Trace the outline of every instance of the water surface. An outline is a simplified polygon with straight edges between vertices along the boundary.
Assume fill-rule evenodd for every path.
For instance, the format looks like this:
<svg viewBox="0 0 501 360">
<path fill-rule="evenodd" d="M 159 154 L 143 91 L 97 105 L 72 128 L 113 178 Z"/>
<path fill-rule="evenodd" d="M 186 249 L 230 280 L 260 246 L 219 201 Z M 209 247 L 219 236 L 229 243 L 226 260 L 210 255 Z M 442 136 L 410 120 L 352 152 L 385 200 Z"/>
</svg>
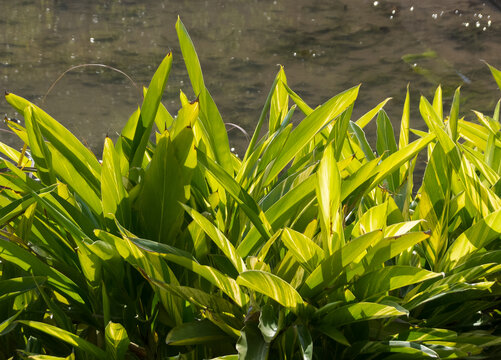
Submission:
<svg viewBox="0 0 501 360">
<path fill-rule="evenodd" d="M 207 84 L 226 122 L 236 123 L 251 133 L 279 65 L 284 65 L 290 86 L 313 107 L 349 87 L 363 83 L 354 113 L 354 119 L 389 96 L 394 99 L 385 107 L 393 122 L 399 123 L 406 84 L 411 83 L 413 127 L 423 128 L 417 109 L 420 94 L 431 97 L 436 86 L 441 83 L 448 102 L 455 87 L 462 85 L 462 115 L 472 119 L 471 107 L 490 114 L 500 94 L 481 58 L 501 69 L 501 12 L 494 1 L 457 0 L 381 1 L 356 0 L 314 1 L 283 0 L 147 1 L 118 0 L 112 1 L 2 0 L 0 4 L 0 87 L 32 100 L 77 134 L 95 152 L 100 153 L 105 135 L 114 136 L 122 127 L 130 114 L 138 105 L 138 90 L 125 76 L 104 68 L 78 68 L 64 76 L 41 103 L 49 87 L 65 70 L 75 65 L 89 63 L 107 64 L 126 72 L 138 86 L 147 85 L 156 67 L 168 51 L 173 50 L 174 63 L 163 102 L 174 115 L 179 107 L 179 88 L 193 96 L 182 61 L 174 26 L 179 14 L 196 45 Z M 238 150 L 245 146 L 245 138 L 239 131 L 231 130 L 231 142 Z M 0 114 L 16 115 L 1 98 Z M 0 132 L 0 141 L 14 144 L 11 134 Z M 422 54 L 426 56 L 402 59 L 407 54 Z M 368 129 L 369 136 L 375 132 L 372 124 Z"/>
</svg>

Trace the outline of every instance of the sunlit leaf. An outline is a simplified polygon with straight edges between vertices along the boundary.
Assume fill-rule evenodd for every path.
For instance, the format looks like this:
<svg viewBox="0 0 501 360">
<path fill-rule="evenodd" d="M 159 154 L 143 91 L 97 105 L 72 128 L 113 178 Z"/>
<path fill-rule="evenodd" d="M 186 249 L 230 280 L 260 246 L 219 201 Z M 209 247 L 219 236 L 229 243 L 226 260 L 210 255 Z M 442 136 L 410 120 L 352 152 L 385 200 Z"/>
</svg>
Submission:
<svg viewBox="0 0 501 360">
<path fill-rule="evenodd" d="M 339 327 L 356 322 L 365 321 L 373 319 L 377 319 L 391 317 L 396 317 L 404 315 L 406 314 L 398 310 L 394 307 L 377 303 L 363 302 L 359 302 L 347 305 L 334 309 L 328 313 L 322 312 L 322 316 L 318 321 L 320 327 L 329 325 L 330 324 L 335 324 Z M 318 310 L 322 311 L 322 309 Z"/>
<path fill-rule="evenodd" d="M 354 102 L 358 94 L 358 87 L 354 87 L 334 97 L 315 110 L 309 115 L 292 131 L 284 145 L 283 150 L 278 154 L 277 158 L 268 175 L 266 184 L 271 182 L 293 158 L 315 135 L 319 131 L 329 122 L 339 115 Z"/>
<path fill-rule="evenodd" d="M 139 117 L 132 141 L 129 161 L 131 165 L 130 167 L 140 167 L 143 161 L 144 153 L 154 122 L 167 80 L 172 66 L 172 54 L 168 53 L 162 61 L 151 80 L 140 111 Z"/>
<path fill-rule="evenodd" d="M 392 290 L 397 289 L 433 278 L 442 275 L 426 270 L 408 266 L 389 266 L 367 273 L 354 282 L 353 287 L 353 292 L 360 301 Z"/>
<path fill-rule="evenodd" d="M 289 284 L 275 275 L 263 271 L 255 270 L 248 270 L 248 271 L 241 273 L 237 279 L 237 283 L 250 289 L 268 296 L 295 313 L 302 311 L 304 304 L 302 299 L 298 292 Z"/>
<path fill-rule="evenodd" d="M 69 344 L 81 350 L 85 353 L 97 359 L 101 359 L 105 360 L 107 357 L 106 352 L 102 350 L 93 344 L 74 334 L 51 325 L 40 322 L 34 321 L 22 320 L 18 320 L 19 323 L 33 328 L 43 332 Z"/>
<path fill-rule="evenodd" d="M 127 335 L 127 332 L 123 325 L 116 323 L 110 321 L 106 327 L 105 331 L 106 349 L 106 354 L 114 360 L 119 360 L 124 358 L 126 352 L 127 352 L 130 341 Z"/>
</svg>

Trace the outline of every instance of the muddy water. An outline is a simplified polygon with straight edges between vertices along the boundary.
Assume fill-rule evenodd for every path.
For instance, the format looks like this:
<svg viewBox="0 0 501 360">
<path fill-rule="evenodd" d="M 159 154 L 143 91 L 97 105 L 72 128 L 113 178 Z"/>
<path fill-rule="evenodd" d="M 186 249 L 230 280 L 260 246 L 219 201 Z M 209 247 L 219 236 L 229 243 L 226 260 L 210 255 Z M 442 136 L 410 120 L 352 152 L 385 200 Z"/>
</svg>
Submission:
<svg viewBox="0 0 501 360">
<path fill-rule="evenodd" d="M 362 82 L 354 117 L 360 115 L 387 97 L 394 97 L 386 108 L 392 120 L 398 124 L 407 83 L 411 84 L 414 128 L 423 128 L 416 108 L 420 93 L 431 98 L 436 85 L 442 84 L 448 102 L 456 86 L 462 85 L 462 115 L 472 118 L 470 108 L 491 113 L 500 93 L 481 59 L 501 69 L 501 12 L 498 1 L 454 0 L 385 1 L 349 0 L 285 0 L 265 1 L 259 0 L 114 1 L 0 0 L 0 88 L 24 96 L 40 105 L 79 136 L 94 151 L 99 153 L 106 133 L 114 137 L 138 104 L 138 87 L 146 85 L 159 62 L 170 49 L 174 54 L 174 65 L 163 102 L 172 113 L 177 112 L 179 88 L 192 95 L 176 38 L 174 24 L 179 14 L 188 29 L 198 52 L 207 84 L 226 122 L 236 123 L 251 133 L 279 64 L 284 65 L 290 86 L 313 107 L 339 92 Z M 41 103 L 51 84 L 70 66 L 86 63 L 106 64 L 122 70 L 134 80 L 135 86 L 124 76 L 108 69 L 95 67 L 79 68 L 69 72 L 58 82 Z M 231 130 L 231 142 L 239 150 L 245 146 L 245 138 L 239 131 Z M 0 99 L 0 114 L 16 115 L 5 101 Z M 13 144 L 12 135 L 0 130 L 0 141 Z M 405 55 L 423 53 L 427 56 L 410 57 Z M 369 126 L 369 137 L 376 130 Z"/>
</svg>

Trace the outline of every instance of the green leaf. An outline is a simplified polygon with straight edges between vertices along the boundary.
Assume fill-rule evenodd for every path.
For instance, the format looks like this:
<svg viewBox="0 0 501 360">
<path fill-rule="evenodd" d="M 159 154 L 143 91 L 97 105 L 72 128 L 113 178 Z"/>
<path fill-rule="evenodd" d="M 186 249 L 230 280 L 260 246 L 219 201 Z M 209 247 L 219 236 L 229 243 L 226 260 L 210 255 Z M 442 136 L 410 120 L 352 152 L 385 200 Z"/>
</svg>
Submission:
<svg viewBox="0 0 501 360">
<path fill-rule="evenodd" d="M 273 229 L 277 229 L 281 227 L 297 213 L 313 198 L 315 190 L 316 176 L 310 176 L 302 182 L 283 195 L 265 212 L 265 216 Z M 267 238 L 262 236 L 258 230 L 253 227 L 242 241 L 237 248 L 238 253 L 243 259 L 250 254 L 255 254 L 259 249 L 265 243 Z"/>
<path fill-rule="evenodd" d="M 351 131 L 355 136 L 357 141 L 367 160 L 370 161 L 375 159 L 375 156 L 373 151 L 365 135 L 365 133 L 356 123 L 350 122 L 349 127 Z"/>
<path fill-rule="evenodd" d="M 408 331 L 402 332 L 395 336 L 395 340 L 406 341 L 418 342 L 427 341 L 453 341 L 457 338 L 458 334 L 454 331 L 445 329 L 429 328 L 415 328 Z"/>
<path fill-rule="evenodd" d="M 337 117 L 354 102 L 358 94 L 358 86 L 337 95 L 316 109 L 302 121 L 298 125 L 290 134 L 286 141 L 282 150 L 278 155 L 268 174 L 265 185 L 271 183 L 276 177 L 294 157 L 302 150 L 305 145 L 309 143 L 320 130 L 331 121 Z"/>
<path fill-rule="evenodd" d="M 27 358 L 29 359 L 32 360 L 75 360 L 75 356 L 74 353 L 71 353 L 70 355 L 66 357 L 62 357 L 47 355 L 31 355 Z"/>
<path fill-rule="evenodd" d="M 483 291 L 490 289 L 494 283 L 485 281 L 474 283 L 479 279 L 485 277 L 500 270 L 501 265 L 497 264 L 483 264 L 470 268 L 462 270 L 430 283 L 425 282 L 418 285 L 406 294 L 402 304 L 406 309 L 411 310 L 421 305 L 432 301 L 449 294 L 458 294 L 472 290 Z"/>
<path fill-rule="evenodd" d="M 284 84 L 285 87 L 291 98 L 297 105 L 305 115 L 310 115 L 314 110 L 308 105 L 291 89 L 286 85 L 288 84 Z"/>
<path fill-rule="evenodd" d="M 237 283 L 242 286 L 245 286 L 250 289 L 263 294 L 273 299 L 293 312 L 297 314 L 303 310 L 304 304 L 302 299 L 298 292 L 288 283 L 277 276 L 270 273 L 258 270 L 249 270 L 240 274 L 237 279 Z"/>
<path fill-rule="evenodd" d="M 480 157 L 478 157 L 478 152 L 477 152 L 469 147 L 459 144 L 460 149 L 463 150 L 463 153 L 467 159 L 476 169 L 481 176 L 482 180 L 486 179 L 491 187 L 495 185 L 501 178 L 501 171 L 499 174 L 495 171 L 491 167 L 488 163 L 489 159 L 486 159 L 487 163 Z M 495 154 L 493 158 L 498 158 Z"/>
<path fill-rule="evenodd" d="M 43 298 L 47 307 L 47 311 L 51 313 L 51 317 L 53 320 L 53 325 L 55 325 L 62 329 L 70 332 L 74 331 L 73 323 L 70 317 L 63 309 L 59 304 L 55 298 L 47 295 L 45 289 L 38 286 L 38 291 Z"/>
<path fill-rule="evenodd" d="M 385 202 L 379 205 L 375 206 L 368 209 L 360 216 L 358 221 L 356 222 L 352 231 L 352 236 L 359 236 L 365 233 L 369 233 L 378 229 L 384 229 L 388 220 L 389 213 L 388 208 L 389 202 Z"/>
<path fill-rule="evenodd" d="M 335 122 L 333 127 L 331 131 L 330 137 L 334 139 L 333 143 L 335 148 L 334 154 L 335 160 L 339 162 L 345 141 L 348 137 L 347 131 L 350 124 L 352 112 L 353 111 L 354 103 L 352 103 L 339 117 L 339 119 Z"/>
<path fill-rule="evenodd" d="M 18 320 L 18 323 L 28 326 L 43 332 L 69 344 L 89 355 L 94 357 L 95 359 L 99 359 L 106 360 L 107 357 L 106 352 L 89 342 L 72 333 L 54 326 L 40 322 L 34 321 Z"/>
<path fill-rule="evenodd" d="M 214 101 L 205 86 L 199 60 L 192 41 L 184 25 L 178 16 L 176 24 L 176 29 L 183 57 L 194 92 L 200 101 L 200 120 L 208 133 L 208 138 L 217 163 L 225 169 L 229 174 L 232 174 L 233 168 L 228 137 L 224 123 Z"/>
<path fill-rule="evenodd" d="M 216 269 L 209 266 L 201 265 L 184 252 L 171 246 L 144 239 L 134 238 L 129 237 L 128 240 L 139 248 L 150 252 L 159 254 L 167 260 L 184 267 L 192 271 L 201 276 L 220 289 L 236 302 L 240 306 L 244 306 L 248 301 L 246 296 L 241 290 L 236 281 L 232 278 L 223 274 Z"/>
<path fill-rule="evenodd" d="M 80 294 L 79 287 L 70 279 L 60 272 L 44 263 L 36 256 L 32 254 L 13 243 L 0 238 L 0 258 L 10 262 L 18 266 L 25 271 L 29 272 L 35 276 L 42 276 L 47 277 L 47 283 L 50 285 L 62 295 L 68 299 L 85 305 L 85 303 Z"/>
<path fill-rule="evenodd" d="M 106 349 L 106 353 L 109 359 L 110 357 L 114 360 L 119 360 L 123 359 L 128 349 L 130 341 L 128 337 L 126 329 L 120 324 L 114 323 L 110 321 L 106 327 L 105 331 Z"/>
<path fill-rule="evenodd" d="M 15 321 L 21 314 L 21 313 L 25 311 L 24 307 L 23 309 L 21 309 L 12 316 L 4 320 L 0 323 L 0 337 L 5 335 L 10 332 L 16 327 L 16 323 Z"/>
<path fill-rule="evenodd" d="M 426 168 L 423 181 L 420 201 L 417 208 L 420 218 L 425 220 L 422 226 L 424 230 L 431 230 L 431 235 L 424 247 L 428 261 L 435 267 L 448 245 L 448 230 L 451 183 L 451 167 L 440 143 L 433 148 L 428 165 Z"/>
<path fill-rule="evenodd" d="M 18 216 L 25 211 L 36 201 L 31 194 L 28 194 L 23 197 L 9 202 L 8 205 L 4 206 L 0 209 L 0 223 L 2 226 L 6 224 Z M 43 189 L 44 193 L 48 189 Z"/>
<path fill-rule="evenodd" d="M 185 203 L 190 197 L 189 186 L 193 170 L 195 166 L 195 150 L 189 145 L 193 143 L 193 135 L 190 129 L 187 129 L 182 139 L 180 134 L 173 141 L 166 131 L 159 139 L 154 155 L 149 166 L 144 175 L 144 181 L 135 204 L 137 211 L 137 217 L 142 227 L 143 232 L 148 238 L 165 243 L 176 237 L 182 224 L 184 212 L 179 203 Z"/>
<path fill-rule="evenodd" d="M 380 156 L 383 156 L 383 159 L 397 151 L 397 147 L 394 135 L 393 127 L 385 111 L 381 110 L 378 114 L 377 121 L 377 144 L 376 148 Z"/>
<path fill-rule="evenodd" d="M 291 252 L 299 263 L 303 265 L 307 271 L 312 272 L 321 262 L 324 258 L 324 252 L 318 245 L 305 235 L 287 227 L 282 234 L 282 240 L 284 244 Z"/>
<path fill-rule="evenodd" d="M 101 194 L 100 177 L 91 182 L 86 176 L 81 167 L 85 165 L 74 161 L 58 151 L 59 150 L 50 143 L 49 142 L 48 147 L 52 155 L 53 160 L 52 165 L 55 172 L 59 178 L 81 197 L 82 200 L 92 209 L 93 213 L 99 216 L 102 214 Z"/>
<path fill-rule="evenodd" d="M 440 85 L 436 88 L 435 94 L 433 100 L 433 108 L 438 116 L 438 118 L 442 120 L 443 122 L 443 108 L 442 93 L 442 89 Z"/>
<path fill-rule="evenodd" d="M 337 327 L 357 322 L 390 317 L 397 317 L 407 314 L 399 310 L 392 306 L 368 302 L 359 302 L 357 303 L 351 304 L 336 308 L 331 311 L 326 313 L 320 309 L 317 311 L 322 313 L 322 318 L 317 319 L 319 327 L 328 326 L 335 323 Z"/>
<path fill-rule="evenodd" d="M 397 147 L 395 139 L 392 125 L 389 119 L 384 110 L 381 110 L 378 115 L 377 120 L 377 144 L 376 148 L 380 156 L 382 156 L 383 160 L 387 158 L 389 155 L 393 154 L 397 151 Z M 385 179 L 389 182 L 388 183 L 390 191 L 395 192 L 398 188 L 400 184 L 400 176 L 399 172 L 394 172 Z"/>
<path fill-rule="evenodd" d="M 424 221 L 425 220 L 419 219 L 421 220 L 407 221 L 393 224 L 386 227 L 384 236 L 387 238 L 388 237 L 399 236 L 404 235 L 409 232 Z"/>
<path fill-rule="evenodd" d="M 152 285 L 162 288 L 190 303 L 201 308 L 208 309 L 216 313 L 228 313 L 237 316 L 242 311 L 239 307 L 228 300 L 222 297 L 218 294 L 210 294 L 199 289 L 190 287 L 170 284 L 156 279 L 150 278 Z"/>
<path fill-rule="evenodd" d="M 257 142 L 260 135 L 261 129 L 271 104 L 271 100 L 275 90 L 275 88 L 279 80 L 280 70 L 273 82 L 264 105 L 257 123 L 252 137 L 247 148 L 245 155 L 243 159 L 243 171 L 247 167 L 253 166 L 257 160 L 250 162 L 250 158 L 256 156 L 255 147 Z M 285 85 L 286 89 L 289 91 L 287 85 Z"/>
<path fill-rule="evenodd" d="M 392 154 L 382 161 L 373 171 L 373 175 L 377 175 L 376 176 L 366 191 L 370 191 L 376 186 L 381 183 L 382 180 L 400 168 L 400 166 L 411 159 L 427 146 L 430 142 L 434 140 L 435 136 L 434 134 L 430 134 L 425 137 L 417 140 L 411 143 L 405 147 Z"/>
<path fill-rule="evenodd" d="M 37 285 L 41 285 L 47 281 L 47 277 L 43 276 L 34 276 L 32 277 L 16 277 L 5 280 L 0 280 L 0 288 L 2 291 L 0 294 L 0 301 L 16 296 L 27 291 L 33 290 L 37 288 Z M 1 258 L 1 251 L 0 256 Z"/>
<path fill-rule="evenodd" d="M 135 130 L 129 159 L 130 163 L 130 167 L 141 167 L 143 160 L 145 151 L 151 132 L 161 99 L 172 65 L 172 54 L 168 53 L 162 61 L 152 78 L 142 105 L 139 119 Z"/>
<path fill-rule="evenodd" d="M 111 139 L 107 137 L 104 144 L 102 168 L 101 175 L 101 183 L 102 205 L 104 217 L 112 220 L 115 218 L 126 227 L 128 227 L 131 221 L 130 206 L 128 202 L 128 194 L 123 184 L 118 154 L 116 152 Z"/>
<path fill-rule="evenodd" d="M 171 127 L 172 123 L 174 122 L 174 118 L 172 116 L 166 108 L 162 103 L 160 103 L 157 112 L 155 119 L 155 124 L 157 127 L 159 132 L 162 133 L 167 129 Z"/>
<path fill-rule="evenodd" d="M 407 85 L 406 97 L 405 98 L 401 121 L 400 133 L 399 140 L 399 149 L 403 148 L 409 144 L 409 139 L 410 117 L 410 104 L 409 85 Z"/>
<path fill-rule="evenodd" d="M 360 128 L 363 129 L 379 112 L 384 106 L 391 98 L 386 98 L 383 102 L 379 103 L 376 107 L 371 110 L 358 119 L 355 124 Z"/>
<path fill-rule="evenodd" d="M 466 257 L 480 250 L 496 239 L 498 239 L 501 233 L 501 209 L 488 215 L 484 218 L 480 220 L 461 234 L 454 242 L 447 251 L 444 260 L 447 269 L 452 269 Z"/>
<path fill-rule="evenodd" d="M 383 268 L 367 273 L 355 281 L 352 288 L 352 291 L 358 300 L 363 300 L 383 294 L 383 293 L 434 278 L 443 274 L 441 274 L 409 266 L 388 266 Z"/>
<path fill-rule="evenodd" d="M 263 150 L 262 155 L 260 159 L 258 159 L 257 168 L 258 173 L 266 170 L 272 163 L 276 159 L 276 154 L 280 152 L 292 129 L 293 125 L 290 122 L 279 129 L 268 138 L 263 144 Z M 290 109 L 292 113 L 295 108 L 294 106 Z M 292 115 L 290 112 L 287 116 Z"/>
<path fill-rule="evenodd" d="M 238 255 L 236 250 L 233 245 L 218 228 L 213 225 L 210 221 L 201 214 L 195 210 L 186 206 L 182 206 L 185 210 L 195 221 L 198 225 L 214 242 L 218 247 L 231 262 L 237 271 L 240 273 L 246 270 L 245 264 L 242 258 Z"/>
<path fill-rule="evenodd" d="M 259 324 L 258 326 L 264 339 L 267 343 L 271 343 L 275 338 L 278 334 L 281 329 L 280 329 L 279 325 L 279 321 L 275 313 L 274 307 L 268 303 L 261 308 L 259 319 Z"/>
<path fill-rule="evenodd" d="M 192 86 L 196 96 L 199 96 L 205 88 L 205 86 L 200 63 L 195 49 L 192 41 L 184 25 L 179 16 L 176 23 L 176 29 L 177 35 L 179 39 L 181 49 L 183 56 L 184 61 L 186 65 Z"/>
<path fill-rule="evenodd" d="M 420 105 L 419 107 L 422 117 L 426 123 L 431 132 L 436 135 L 437 138 L 442 147 L 455 170 L 458 172 L 461 166 L 461 156 L 459 151 L 453 140 L 449 136 L 446 132 L 441 117 L 427 100 L 422 96 L 420 100 Z"/>
<path fill-rule="evenodd" d="M 461 157 L 461 169 L 458 174 L 463 184 L 467 198 L 470 203 L 479 214 L 484 217 L 496 210 L 501 208 L 501 198 L 489 187 L 483 184 L 476 172 L 476 170 L 472 164 L 465 157 Z"/>
<path fill-rule="evenodd" d="M 16 95 L 10 93 L 5 96 L 8 103 L 12 105 L 19 113 L 24 114 L 25 110 L 28 106 L 32 106 L 32 112 L 37 120 L 43 136 L 62 154 L 75 164 L 73 165 L 82 170 L 82 176 L 91 182 L 97 184 L 100 177 L 100 165 L 94 154 L 79 141 L 72 133 L 42 110 L 28 101 Z"/>
<path fill-rule="evenodd" d="M 462 260 L 460 265 L 456 266 L 452 271 L 454 273 L 458 273 L 464 270 L 487 264 L 501 263 L 501 250 L 490 250 L 492 251 L 481 252 L 477 252 L 470 255 L 466 256 L 466 259 Z"/>
<path fill-rule="evenodd" d="M 295 328 L 299 341 L 303 360 L 312 360 L 313 358 L 313 341 L 310 333 L 308 329 L 308 328 L 303 325 L 296 325 Z"/>
<path fill-rule="evenodd" d="M 41 181 L 46 185 L 51 185 L 56 182 L 55 175 L 52 166 L 52 157 L 43 138 L 36 119 L 33 114 L 33 106 L 30 105 L 25 108 L 24 114 L 26 127 L 31 153 Z"/>
<path fill-rule="evenodd" d="M 264 340 L 257 326 L 253 324 L 248 324 L 241 330 L 241 336 L 236 345 L 240 360 L 256 360 L 267 359 L 270 345 Z"/>
<path fill-rule="evenodd" d="M 271 236 L 270 230 L 270 225 L 267 220 L 265 214 L 253 198 L 249 195 L 247 191 L 238 184 L 223 168 L 206 157 L 202 152 L 198 152 L 198 158 L 199 164 L 211 173 L 219 184 L 221 184 L 226 191 L 230 194 L 242 209 L 265 240 L 269 239 Z"/>
<path fill-rule="evenodd" d="M 489 131 L 484 127 L 482 125 L 470 122 L 460 119 L 458 122 L 459 131 L 462 138 L 473 144 L 480 150 L 484 152 L 488 151 L 487 147 L 487 143 L 489 135 Z M 497 146 L 501 145 L 501 143 L 496 142 Z"/>
<path fill-rule="evenodd" d="M 373 354 L 396 353 L 394 357 L 388 356 L 385 358 L 394 359 L 421 359 L 430 357 L 433 358 L 440 358 L 437 352 L 426 346 L 415 342 L 401 341 L 392 340 L 387 342 L 369 342 L 363 349 L 361 353 L 364 354 L 368 354 L 375 353 Z"/>
<path fill-rule="evenodd" d="M 167 345 L 176 346 L 180 346 L 195 345 L 229 340 L 228 336 L 218 327 L 209 320 L 205 319 L 204 320 L 184 323 L 172 329 L 168 334 L 165 341 Z"/>
<path fill-rule="evenodd" d="M 341 182 L 341 196 L 340 194 L 341 201 L 343 201 L 351 196 L 356 196 L 359 192 L 364 191 L 371 183 L 371 179 L 375 177 L 375 173 L 381 158 L 375 158 L 370 161 L 365 163 L 354 173 L 349 176 Z M 360 196 L 363 194 L 359 194 Z"/>
<path fill-rule="evenodd" d="M 458 137 L 458 124 L 459 116 L 460 94 L 460 87 L 458 87 L 455 92 L 454 95 L 452 103 L 450 112 L 449 121 L 447 125 L 448 127 L 449 133 L 453 141 L 457 141 Z"/>
<path fill-rule="evenodd" d="M 501 89 L 501 71 L 500 71 L 494 67 L 485 62 L 485 63 L 489 68 L 499 88 Z"/>
<path fill-rule="evenodd" d="M 30 167 L 32 164 L 31 160 L 23 155 L 22 154 L 22 153 L 9 146 L 6 144 L 0 142 L 0 152 L 7 156 L 10 159 L 15 163 L 21 167 Z M 2 162 L 3 164 L 3 159 Z"/>
<path fill-rule="evenodd" d="M 377 242 L 382 238 L 383 234 L 382 230 L 378 230 L 365 234 L 349 242 L 342 248 L 326 258 L 306 279 L 303 285 L 299 290 L 303 297 L 311 298 L 317 295 L 330 284 L 334 282 L 341 274 L 342 270 L 350 264 L 359 262 L 366 253 L 367 248 Z"/>
<path fill-rule="evenodd" d="M 413 232 L 402 235 L 385 238 L 377 243 L 367 252 L 366 261 L 367 263 L 366 270 L 374 269 L 382 264 L 386 261 L 391 259 L 400 254 L 405 250 L 429 238 L 430 234 L 423 232 Z"/>
<path fill-rule="evenodd" d="M 345 240 L 338 234 L 342 234 L 342 217 L 339 212 L 341 201 L 341 177 L 335 157 L 333 145 L 328 145 L 324 151 L 317 174 L 318 180 L 316 191 L 319 206 L 322 231 L 323 250 L 329 255 L 341 248 Z"/>
<path fill-rule="evenodd" d="M 341 344 L 349 347 L 351 345 L 343 333 L 343 332 L 337 329 L 335 324 L 325 325 L 327 324 L 325 324 L 321 327 L 315 327 L 315 329 L 319 331 L 328 336 L 328 337 Z"/>
<path fill-rule="evenodd" d="M 288 111 L 288 102 L 289 98 L 288 93 L 284 85 L 288 84 L 286 78 L 282 65 L 280 68 L 278 75 L 277 74 L 278 79 L 272 98 L 270 106 L 269 127 L 269 132 L 272 133 L 276 131 L 282 122 L 286 115 Z"/>
</svg>

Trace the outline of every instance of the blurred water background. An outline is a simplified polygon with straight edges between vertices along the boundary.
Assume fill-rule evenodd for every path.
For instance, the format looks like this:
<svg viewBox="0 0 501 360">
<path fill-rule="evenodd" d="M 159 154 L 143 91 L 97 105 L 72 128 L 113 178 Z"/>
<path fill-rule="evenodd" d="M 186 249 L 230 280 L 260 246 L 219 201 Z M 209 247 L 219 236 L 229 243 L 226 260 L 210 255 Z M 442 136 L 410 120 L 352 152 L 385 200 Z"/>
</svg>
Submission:
<svg viewBox="0 0 501 360">
<path fill-rule="evenodd" d="M 399 124 L 407 83 L 411 85 L 412 127 L 424 128 L 417 107 L 420 94 L 431 98 L 437 85 L 442 84 L 445 98 L 449 102 L 455 87 L 462 85 L 462 115 L 473 120 L 471 108 L 491 114 L 500 93 L 482 59 L 501 69 L 501 1 L 453 0 L 381 0 L 377 1 L 357 0 L 219 0 L 143 1 L 121 0 L 24 0 L 20 1 L 0 0 L 0 88 L 27 98 L 42 107 L 71 130 L 95 152 L 100 153 L 106 133 L 114 138 L 139 103 L 138 89 L 124 76 L 105 68 L 79 68 L 69 72 L 58 82 L 42 103 L 42 99 L 53 82 L 71 66 L 88 63 L 100 63 L 115 67 L 129 75 L 139 87 L 147 84 L 157 66 L 168 51 L 173 50 L 174 64 L 163 101 L 173 115 L 179 107 L 179 88 L 193 96 L 182 60 L 174 27 L 178 14 L 182 18 L 195 44 L 208 86 L 225 121 L 237 124 L 251 134 L 279 65 L 284 65 L 289 84 L 311 106 L 315 106 L 347 88 L 363 83 L 353 114 L 355 119 L 389 96 L 394 98 L 385 108 L 394 123 Z M 231 145 L 240 151 L 246 146 L 246 138 L 239 130 L 230 131 Z M 17 116 L 2 97 L 0 101 L 0 115 Z M 13 135 L 1 130 L 0 141 L 16 145 Z M 372 123 L 368 128 L 369 138 L 376 132 Z"/>
</svg>

